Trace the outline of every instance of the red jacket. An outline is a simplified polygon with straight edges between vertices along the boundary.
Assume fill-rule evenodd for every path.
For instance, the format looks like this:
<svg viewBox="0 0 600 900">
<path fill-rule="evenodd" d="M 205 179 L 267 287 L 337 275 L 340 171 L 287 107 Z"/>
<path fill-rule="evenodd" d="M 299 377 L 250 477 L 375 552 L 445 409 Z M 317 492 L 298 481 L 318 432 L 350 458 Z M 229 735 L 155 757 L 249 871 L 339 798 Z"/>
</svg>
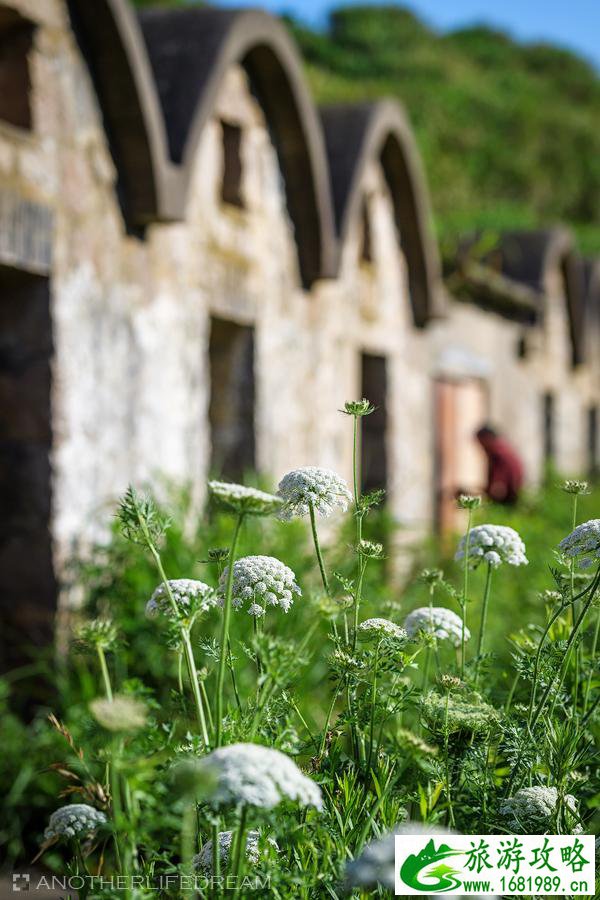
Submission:
<svg viewBox="0 0 600 900">
<path fill-rule="evenodd" d="M 486 488 L 486 493 L 489 498 L 497 502 L 514 503 L 518 498 L 519 493 L 522 488 L 524 479 L 524 473 L 522 461 L 515 450 L 504 438 L 495 437 L 488 440 L 485 450 L 488 460 L 488 478 Z"/>
</svg>

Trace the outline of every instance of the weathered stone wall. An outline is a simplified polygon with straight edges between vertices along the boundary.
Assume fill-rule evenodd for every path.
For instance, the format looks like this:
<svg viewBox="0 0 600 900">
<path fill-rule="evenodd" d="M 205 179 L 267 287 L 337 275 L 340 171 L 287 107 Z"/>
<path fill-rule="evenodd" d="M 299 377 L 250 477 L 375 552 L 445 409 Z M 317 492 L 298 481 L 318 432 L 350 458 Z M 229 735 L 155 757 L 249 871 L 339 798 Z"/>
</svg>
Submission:
<svg viewBox="0 0 600 900">
<path fill-rule="evenodd" d="M 55 352 L 53 363 L 53 531 L 59 564 L 77 542 L 86 542 L 103 534 L 115 500 L 127 484 L 166 478 L 188 482 L 201 502 L 210 457 L 208 340 L 211 314 L 255 327 L 256 451 L 258 468 L 276 480 L 289 468 L 307 464 L 330 466 L 351 477 L 351 422 L 338 412 L 344 401 L 360 395 L 360 353 L 383 355 L 388 361 L 387 436 L 390 505 L 410 534 L 430 527 L 434 501 L 434 430 L 433 383 L 436 376 L 479 377 L 489 386 L 490 414 L 523 451 L 530 480 L 540 479 L 543 456 L 540 395 L 552 389 L 557 401 L 557 464 L 568 472 L 585 466 L 585 411 L 599 387 L 588 366 L 571 373 L 563 285 L 558 277 L 547 284 L 547 312 L 543 327 L 529 333 L 527 359 L 517 359 L 517 344 L 524 327 L 463 303 L 451 302 L 448 317 L 421 330 L 414 327 L 405 261 L 399 245 L 389 191 L 380 164 L 373 162 L 365 173 L 363 186 L 370 218 L 372 261 L 361 261 L 362 224 L 356 221 L 345 245 L 338 279 L 318 282 L 309 294 L 301 289 L 296 248 L 277 157 L 264 116 L 242 70 L 232 66 L 223 81 L 213 114 L 198 148 L 184 222 L 150 225 L 143 240 L 126 234 L 115 190 L 116 175 L 91 81 L 68 25 L 64 5 L 58 0 L 10 0 L 12 5 L 38 22 L 31 58 L 33 131 L 28 134 L 0 123 L 0 190 L 41 206 L 52 221 L 51 304 Z M 223 203 L 219 195 L 222 173 L 221 120 L 242 127 L 242 208 Z"/>
</svg>

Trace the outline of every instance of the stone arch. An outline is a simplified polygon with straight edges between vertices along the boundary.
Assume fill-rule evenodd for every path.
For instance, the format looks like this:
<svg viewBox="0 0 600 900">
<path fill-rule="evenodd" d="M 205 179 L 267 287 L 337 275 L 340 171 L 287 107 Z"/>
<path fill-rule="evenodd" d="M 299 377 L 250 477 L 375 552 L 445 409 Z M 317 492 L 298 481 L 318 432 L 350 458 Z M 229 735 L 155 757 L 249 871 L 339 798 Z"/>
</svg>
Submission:
<svg viewBox="0 0 600 900">
<path fill-rule="evenodd" d="M 283 25 L 263 12 L 214 9 L 149 10 L 141 14 L 138 22 L 126 0 L 68 0 L 73 26 L 92 75 L 104 117 L 106 130 L 119 174 L 119 193 L 127 224 L 134 229 L 156 220 L 182 220 L 195 152 L 227 68 L 237 63 L 243 66 L 262 105 L 278 154 L 284 179 L 288 208 L 294 228 L 303 285 L 308 288 L 317 278 L 335 275 L 335 237 L 323 135 L 305 82 L 299 56 Z"/>
<path fill-rule="evenodd" d="M 328 107 L 321 111 L 328 154 L 339 244 L 342 249 L 353 224 L 362 213 L 364 170 L 372 160 L 379 160 L 391 194 L 399 239 L 407 262 L 412 311 L 415 324 L 421 327 L 431 318 L 442 313 L 442 298 L 438 250 L 431 231 L 431 217 L 428 193 L 420 160 L 412 132 L 401 106 L 392 100 L 372 104 Z"/>
<path fill-rule="evenodd" d="M 546 230 L 509 232 L 502 235 L 499 244 L 502 272 L 506 276 L 531 287 L 541 294 L 545 293 L 548 278 L 552 272 L 559 272 L 563 279 L 571 348 L 572 363 L 575 367 L 585 361 L 585 293 L 583 264 L 576 250 L 574 238 L 569 229 L 558 227 Z"/>
</svg>

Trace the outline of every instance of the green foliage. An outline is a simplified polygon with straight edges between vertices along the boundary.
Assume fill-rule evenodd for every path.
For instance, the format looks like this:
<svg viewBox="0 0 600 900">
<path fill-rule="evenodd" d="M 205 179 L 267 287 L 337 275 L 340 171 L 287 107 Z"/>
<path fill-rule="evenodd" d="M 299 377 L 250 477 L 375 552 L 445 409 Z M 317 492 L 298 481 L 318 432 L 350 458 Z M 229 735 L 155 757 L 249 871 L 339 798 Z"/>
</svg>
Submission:
<svg viewBox="0 0 600 900">
<path fill-rule="evenodd" d="M 473 523 L 496 522 L 517 528 L 526 543 L 530 566 L 514 568 L 504 563 L 494 574 L 485 657 L 475 661 L 475 637 L 471 639 L 464 679 L 460 679 L 456 648 L 427 634 L 407 641 L 372 633 L 354 636 L 354 622 L 377 615 L 401 625 L 410 609 L 431 603 L 459 611 L 464 573 L 452 558 L 456 541 L 412 549 L 408 554 L 411 572 L 401 583 L 392 566 L 399 537 L 388 516 L 358 502 L 339 530 L 330 531 L 322 548 L 332 596 L 325 596 L 307 520 L 280 523 L 272 518 L 245 519 L 238 554 L 270 554 L 292 567 L 303 590 L 288 614 L 271 607 L 256 628 L 246 610 L 233 611 L 223 724 L 223 742 L 251 741 L 277 748 L 292 757 L 323 790 L 324 811 L 299 811 L 286 803 L 271 811 L 249 810 L 251 827 L 260 828 L 263 854 L 252 876 L 271 877 L 270 895 L 282 898 L 341 897 L 345 862 L 404 819 L 451 826 L 470 834 L 507 829 L 500 804 L 526 784 L 547 785 L 577 798 L 577 823 L 591 832 L 600 798 L 598 758 L 600 679 L 591 651 L 597 609 L 593 608 L 571 656 L 567 654 L 572 625 L 568 607 L 573 592 L 589 590 L 590 576 L 576 575 L 553 551 L 572 526 L 574 495 L 565 493 L 556 476 L 512 510 L 485 505 L 473 510 Z M 71 577 L 85 588 L 85 604 L 67 657 L 10 676 L 0 692 L 0 791 L 5 799 L 0 845 L 9 864 L 32 858 L 40 847 L 48 815 L 64 802 L 85 802 L 105 812 L 113 824 L 101 837 L 105 873 L 134 870 L 148 876 L 186 871 L 189 848 L 196 852 L 212 834 L 216 818 L 207 801 L 214 786 L 209 778 L 196 783 L 193 761 L 205 753 L 187 677 L 178 667 L 183 631 L 143 615 L 145 604 L 159 582 L 154 554 L 122 536 L 125 503 L 111 540 L 74 565 Z M 145 500 L 151 521 L 172 524 L 161 532 L 160 562 L 168 578 L 197 578 L 216 587 L 236 517 L 211 506 L 196 519 L 186 492 L 172 492 L 163 509 Z M 223 614 L 217 607 L 195 621 L 190 637 L 208 710 L 212 709 Z M 91 842 L 70 859 L 67 845 L 46 845 L 42 863 L 51 870 L 98 864 L 99 844 Z M 52 701 L 24 721 L 14 713 L 19 698 L 41 674 L 53 683 Z M 470 578 L 466 613 L 474 636 L 479 624 L 484 573 L 477 570 Z M 111 709 L 96 650 L 103 649 L 119 707 Z M 595 493 L 577 496 L 579 521 L 594 517 Z M 563 832 L 573 821 L 561 798 L 551 827 Z M 236 828 L 240 818 L 234 810 L 221 818 L 219 827 Z M 539 722 L 530 714 L 544 698 Z M 269 834 L 278 841 L 278 853 L 265 842 Z M 364 553 L 381 541 L 385 552 Z M 550 612 L 560 612 L 544 632 Z M 360 598 L 360 616 L 354 619 L 356 597 Z M 566 657 L 564 678 L 556 678 Z"/>
</svg>

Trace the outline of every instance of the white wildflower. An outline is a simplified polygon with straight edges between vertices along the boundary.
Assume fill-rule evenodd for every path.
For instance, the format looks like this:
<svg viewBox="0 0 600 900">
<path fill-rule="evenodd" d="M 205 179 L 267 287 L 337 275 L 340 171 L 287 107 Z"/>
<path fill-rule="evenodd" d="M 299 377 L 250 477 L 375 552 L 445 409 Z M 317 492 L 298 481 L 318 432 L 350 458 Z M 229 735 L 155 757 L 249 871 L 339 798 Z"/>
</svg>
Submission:
<svg viewBox="0 0 600 900">
<path fill-rule="evenodd" d="M 422 607 L 411 611 L 405 621 L 404 626 L 409 636 L 413 637 L 422 631 L 442 640 L 449 640 L 455 648 L 462 645 L 463 620 L 451 610 L 443 607 Z M 470 630 L 464 626 L 465 641 L 470 639 Z"/>
<path fill-rule="evenodd" d="M 213 872 L 213 843 L 210 839 L 204 845 L 201 851 L 193 857 L 193 868 L 211 876 Z M 246 858 L 251 865 L 257 865 L 260 859 L 259 842 L 260 835 L 258 831 L 248 831 L 246 838 Z M 233 835 L 233 831 L 219 832 L 219 853 L 221 865 L 221 871 L 226 871 L 229 860 Z M 277 842 L 272 838 L 267 838 L 268 843 L 278 852 Z"/>
<path fill-rule="evenodd" d="M 122 695 L 115 695 L 112 699 L 104 698 L 98 698 L 90 702 L 90 710 L 101 726 L 112 732 L 127 732 L 136 730 L 144 726 L 147 716 L 147 707 L 142 701 L 132 696 Z"/>
<path fill-rule="evenodd" d="M 568 559 L 578 559 L 582 568 L 589 568 L 600 560 L 600 519 L 593 519 L 579 525 L 566 537 L 559 543 L 559 549 Z"/>
<path fill-rule="evenodd" d="M 233 483 L 218 481 L 209 481 L 208 486 L 209 492 L 220 505 L 234 512 L 252 515 L 267 515 L 277 512 L 282 506 L 281 498 L 254 488 Z"/>
<path fill-rule="evenodd" d="M 547 833 L 555 824 L 554 819 L 557 810 L 558 794 L 556 787 L 538 786 L 521 788 L 513 797 L 507 799 L 501 804 L 499 812 L 507 821 L 510 827 L 518 833 L 527 833 L 534 834 Z M 582 828 L 578 821 L 577 799 L 570 793 L 563 797 L 565 811 L 575 819 L 570 825 L 570 833 L 581 833 Z"/>
<path fill-rule="evenodd" d="M 401 641 L 407 640 L 408 635 L 405 629 L 386 619 L 375 617 L 366 620 L 359 624 L 358 629 L 367 637 L 389 637 Z"/>
<path fill-rule="evenodd" d="M 250 615 L 263 615 L 267 606 L 279 606 L 287 613 L 293 602 L 294 594 L 302 595 L 292 570 L 274 557 L 264 556 L 248 556 L 235 561 L 233 568 L 232 591 L 232 604 L 237 610 L 248 603 Z M 229 567 L 225 567 L 219 582 L 219 602 L 223 606 Z M 261 610 L 260 614 L 257 607 Z"/>
<path fill-rule="evenodd" d="M 321 791 L 317 784 L 303 774 L 293 760 L 278 750 L 251 743 L 238 743 L 216 749 L 200 760 L 201 765 L 213 773 L 216 780 L 216 788 L 209 802 L 216 808 L 231 805 L 246 805 L 268 809 L 273 808 L 283 801 L 292 800 L 303 806 L 315 806 L 318 810 L 322 809 Z"/>
<path fill-rule="evenodd" d="M 526 549 L 523 541 L 518 533 L 510 527 L 491 524 L 485 524 L 474 527 L 470 532 L 468 561 L 475 569 L 481 562 L 486 562 L 495 568 L 504 562 L 511 565 L 518 566 L 527 564 Z M 463 560 L 465 556 L 467 537 L 466 535 L 461 538 L 455 557 L 456 561 Z"/>
<path fill-rule="evenodd" d="M 380 886 L 390 891 L 394 891 L 395 885 L 395 835 L 418 836 L 448 836 L 457 833 L 437 826 L 432 826 L 422 823 L 409 821 L 396 826 L 393 832 L 373 841 L 367 845 L 356 859 L 348 863 L 346 867 L 346 886 L 351 887 L 356 887 L 368 889 Z M 494 895 L 487 900 L 499 900 Z M 471 895 L 475 900 L 479 900 L 478 895 Z"/>
<path fill-rule="evenodd" d="M 216 599 L 214 589 L 201 581 L 189 579 L 176 579 L 167 581 L 179 613 L 185 619 L 207 611 L 216 605 Z M 146 605 L 146 617 L 153 618 L 162 615 L 173 619 L 175 615 L 165 584 L 161 582 L 155 590 Z"/>
<path fill-rule="evenodd" d="M 352 500 L 352 496 L 344 479 L 331 470 L 312 466 L 308 466 L 294 470 L 286 474 L 279 483 L 278 492 L 283 501 L 283 507 L 278 514 L 279 518 L 286 520 L 307 515 L 311 505 L 318 514 L 324 517 L 330 516 L 336 506 L 345 511 Z"/>
<path fill-rule="evenodd" d="M 104 813 L 86 804 L 70 804 L 60 808 L 51 814 L 48 826 L 44 833 L 45 840 L 49 840 L 61 838 L 74 838 L 85 837 L 107 822 L 107 818 Z"/>
</svg>

